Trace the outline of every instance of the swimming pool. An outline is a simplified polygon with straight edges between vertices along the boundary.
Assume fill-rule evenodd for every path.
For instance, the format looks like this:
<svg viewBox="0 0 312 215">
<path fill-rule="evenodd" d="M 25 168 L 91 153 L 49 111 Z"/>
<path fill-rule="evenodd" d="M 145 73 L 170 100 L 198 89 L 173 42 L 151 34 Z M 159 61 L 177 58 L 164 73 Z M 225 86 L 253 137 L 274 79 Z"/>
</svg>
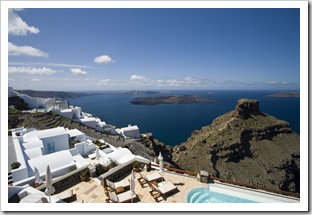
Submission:
<svg viewBox="0 0 312 215">
<path fill-rule="evenodd" d="M 187 202 L 190 203 L 257 203 L 254 201 L 250 200 L 233 196 L 217 192 L 212 191 L 206 188 L 198 188 L 189 192 L 187 198 Z"/>
</svg>

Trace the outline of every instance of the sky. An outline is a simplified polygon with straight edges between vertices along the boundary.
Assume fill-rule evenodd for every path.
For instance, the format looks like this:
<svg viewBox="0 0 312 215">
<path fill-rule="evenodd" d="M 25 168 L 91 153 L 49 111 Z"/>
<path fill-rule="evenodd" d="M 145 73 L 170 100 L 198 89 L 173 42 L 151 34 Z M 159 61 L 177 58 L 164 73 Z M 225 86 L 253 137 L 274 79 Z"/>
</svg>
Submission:
<svg viewBox="0 0 312 215">
<path fill-rule="evenodd" d="M 9 9 L 8 26 L 8 84 L 16 89 L 78 91 L 99 90 L 139 90 L 226 89 L 260 89 L 299 90 L 300 86 L 300 9 L 284 8 L 249 8 L 245 9 L 227 8 L 186 8 L 182 9 L 166 8 L 162 9 L 154 8 L 135 9 L 127 8 L 111 8 L 85 9 L 54 8 L 24 9 Z"/>
</svg>

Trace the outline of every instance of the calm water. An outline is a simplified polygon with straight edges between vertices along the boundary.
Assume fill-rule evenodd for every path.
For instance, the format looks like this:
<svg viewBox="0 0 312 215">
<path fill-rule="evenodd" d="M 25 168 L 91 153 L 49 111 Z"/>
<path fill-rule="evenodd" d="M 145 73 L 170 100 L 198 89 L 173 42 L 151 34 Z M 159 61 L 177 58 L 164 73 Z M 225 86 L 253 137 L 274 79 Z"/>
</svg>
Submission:
<svg viewBox="0 0 312 215">
<path fill-rule="evenodd" d="M 101 95 L 72 98 L 67 99 L 71 105 L 76 105 L 81 107 L 84 112 L 90 113 L 109 124 L 115 125 L 119 127 L 125 127 L 129 124 L 134 125 L 138 125 L 141 133 L 152 132 L 156 138 L 168 145 L 176 145 L 184 141 L 191 136 L 193 130 L 201 129 L 202 126 L 208 125 L 217 117 L 232 110 L 234 110 L 238 99 L 243 98 L 257 99 L 260 103 L 260 110 L 279 119 L 289 122 L 291 127 L 296 133 L 300 133 L 300 98 L 272 98 L 267 96 L 277 91 L 170 91 L 170 95 L 185 94 L 189 94 L 207 96 L 212 99 L 220 101 L 219 103 L 183 104 L 159 105 L 152 106 L 138 105 L 132 105 L 129 101 L 135 97 L 146 96 L 157 96 L 162 94 L 148 95 Z"/>
</svg>

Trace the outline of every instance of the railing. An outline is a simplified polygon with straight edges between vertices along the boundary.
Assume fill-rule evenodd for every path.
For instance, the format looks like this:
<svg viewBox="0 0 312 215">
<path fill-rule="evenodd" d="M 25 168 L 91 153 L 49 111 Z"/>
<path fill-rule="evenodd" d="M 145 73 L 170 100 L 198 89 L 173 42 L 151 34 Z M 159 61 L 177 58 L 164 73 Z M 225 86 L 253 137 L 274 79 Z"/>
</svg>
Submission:
<svg viewBox="0 0 312 215">
<path fill-rule="evenodd" d="M 233 181 L 215 177 L 213 176 L 209 176 L 209 179 L 212 180 L 220 181 L 221 182 L 245 187 L 255 189 L 261 190 L 278 194 L 280 194 L 297 198 L 300 198 L 300 193 L 296 193 L 278 190 L 273 189 L 264 187 L 257 186 L 239 182 L 235 182 Z M 199 174 L 194 172 L 178 169 L 166 166 L 162 167 L 165 169 L 179 173 L 187 174 L 192 176 L 196 176 Z M 159 165 L 153 164 L 150 166 L 159 167 Z"/>
<path fill-rule="evenodd" d="M 163 168 L 169 170 L 169 171 L 173 171 L 179 173 L 187 174 L 192 176 L 196 176 L 195 177 L 199 174 L 197 173 L 195 173 L 190 171 L 178 169 L 166 166 L 163 166 Z M 150 166 L 159 167 L 159 165 L 154 164 L 150 164 L 152 165 Z"/>
</svg>

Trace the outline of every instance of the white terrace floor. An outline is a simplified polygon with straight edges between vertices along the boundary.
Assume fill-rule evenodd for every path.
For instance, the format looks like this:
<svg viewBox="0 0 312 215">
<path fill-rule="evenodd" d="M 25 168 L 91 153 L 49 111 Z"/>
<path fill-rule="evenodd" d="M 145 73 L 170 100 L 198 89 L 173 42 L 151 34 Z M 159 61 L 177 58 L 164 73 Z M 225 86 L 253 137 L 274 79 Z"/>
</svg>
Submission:
<svg viewBox="0 0 312 215">
<path fill-rule="evenodd" d="M 87 182 L 81 182 L 70 188 L 56 195 L 58 197 L 62 199 L 69 197 L 71 193 L 76 194 L 76 200 L 70 203 L 106 203 L 107 196 L 105 195 L 103 186 L 101 186 L 100 182 L 96 177 Z M 171 173 L 165 172 L 160 173 L 163 177 L 165 181 L 170 181 L 177 187 L 179 191 L 168 195 L 166 199 L 158 198 L 159 203 L 186 203 L 186 198 L 189 191 L 195 188 L 200 187 L 208 187 L 208 185 L 204 183 L 199 182 L 197 178 L 194 178 Z M 136 202 L 147 203 L 156 203 L 156 202 L 149 192 L 151 190 L 147 184 L 142 188 L 137 179 L 140 177 L 139 173 L 135 173 L 136 180 L 135 181 L 135 192 L 138 196 L 139 200 Z M 154 170 L 150 172 L 144 172 L 146 175 L 159 170 Z M 130 179 L 130 175 L 128 175 L 124 180 Z"/>
</svg>

